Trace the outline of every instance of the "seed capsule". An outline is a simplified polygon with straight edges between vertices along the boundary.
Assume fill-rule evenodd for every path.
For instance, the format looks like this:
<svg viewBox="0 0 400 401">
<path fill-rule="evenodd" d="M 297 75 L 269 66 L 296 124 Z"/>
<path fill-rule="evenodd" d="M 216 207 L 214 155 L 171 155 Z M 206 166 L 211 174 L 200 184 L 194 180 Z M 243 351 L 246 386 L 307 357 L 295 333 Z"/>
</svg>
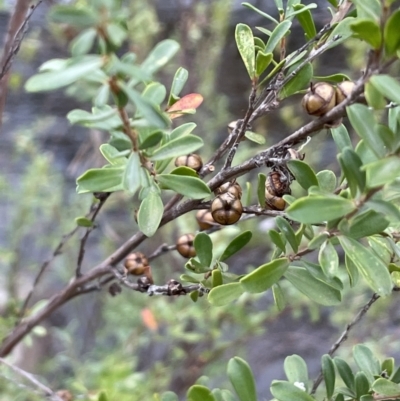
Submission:
<svg viewBox="0 0 400 401">
<path fill-rule="evenodd" d="M 273 210 L 276 210 L 281 211 L 285 209 L 286 205 L 286 204 L 285 200 L 281 197 L 273 195 L 268 192 L 268 190 L 265 190 L 265 201 L 266 207 L 268 207 Z"/>
<path fill-rule="evenodd" d="M 242 189 L 240 185 L 236 182 L 226 182 L 214 191 L 215 195 L 220 195 L 226 193 L 230 193 L 236 198 L 241 199 L 242 193 Z"/>
<path fill-rule="evenodd" d="M 271 195 L 281 197 L 285 194 L 290 194 L 290 183 L 287 177 L 277 171 L 273 171 L 268 174 L 265 185 L 266 189 Z"/>
<path fill-rule="evenodd" d="M 211 228 L 217 224 L 213 218 L 210 210 L 208 210 L 202 209 L 204 210 L 199 210 L 196 214 L 196 219 L 198 223 L 200 230 L 206 230 L 210 228 Z"/>
<path fill-rule="evenodd" d="M 186 235 L 182 235 L 177 241 L 176 244 L 176 248 L 180 255 L 186 258 L 190 258 L 196 256 L 196 252 L 193 243 L 195 236 L 192 234 L 184 234 Z"/>
<path fill-rule="evenodd" d="M 198 171 L 202 168 L 203 164 L 201 157 L 199 155 L 191 153 L 191 154 L 186 155 L 177 157 L 175 160 L 175 165 L 176 167 L 185 166 L 189 167 L 196 171 Z"/>
<path fill-rule="evenodd" d="M 148 260 L 147 258 L 143 253 L 139 252 L 137 252 L 129 254 L 125 260 L 124 265 L 127 270 L 128 273 L 134 275 L 143 275 L 148 270 L 149 266 Z"/>
<path fill-rule="evenodd" d="M 222 225 L 230 225 L 236 223 L 240 218 L 243 212 L 243 208 L 240 200 L 233 195 L 229 192 L 227 192 L 217 196 L 213 201 L 211 207 L 211 211 L 213 219 L 218 223 Z"/>
<path fill-rule="evenodd" d="M 340 83 L 339 83 L 336 88 L 336 105 L 344 101 L 352 92 L 355 86 L 355 83 L 351 81 L 344 81 Z"/>
<path fill-rule="evenodd" d="M 328 83 L 323 82 L 319 82 L 311 85 L 309 90 L 303 98 L 302 105 L 306 112 L 311 115 L 316 116 L 321 116 L 325 114 L 329 111 L 335 106 L 336 100 L 336 92 L 334 87 Z"/>
</svg>

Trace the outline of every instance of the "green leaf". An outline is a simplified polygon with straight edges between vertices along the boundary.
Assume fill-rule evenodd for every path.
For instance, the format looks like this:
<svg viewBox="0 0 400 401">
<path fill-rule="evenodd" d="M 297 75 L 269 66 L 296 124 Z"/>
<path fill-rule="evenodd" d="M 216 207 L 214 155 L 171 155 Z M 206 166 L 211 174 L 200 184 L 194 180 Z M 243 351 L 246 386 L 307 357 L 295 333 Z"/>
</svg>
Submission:
<svg viewBox="0 0 400 401">
<path fill-rule="evenodd" d="M 189 389 L 187 393 L 187 400 L 190 401 L 215 401 L 215 399 L 211 392 L 207 387 L 200 385 L 194 385 L 189 388 Z"/>
<path fill-rule="evenodd" d="M 170 139 L 173 140 L 178 138 L 182 136 L 190 134 L 196 127 L 197 125 L 194 123 L 187 123 L 180 125 L 181 126 L 175 128 L 170 134 Z"/>
<path fill-rule="evenodd" d="M 326 76 L 313 76 L 313 83 L 314 81 L 319 82 L 325 82 L 340 83 L 344 81 L 349 81 L 351 80 L 349 76 L 345 74 L 341 73 L 336 73 L 338 74 L 334 74 Z"/>
<path fill-rule="evenodd" d="M 288 167 L 295 177 L 301 187 L 302 186 L 306 190 L 313 185 L 318 186 L 318 180 L 312 168 L 306 163 L 302 161 L 298 160 L 289 160 L 287 163 Z"/>
<path fill-rule="evenodd" d="M 400 383 L 400 367 L 398 367 L 396 371 L 392 374 L 391 379 L 392 381 L 396 383 Z"/>
<path fill-rule="evenodd" d="M 339 267 L 339 260 L 338 255 L 334 247 L 331 242 L 327 239 L 322 245 L 320 249 L 318 257 L 318 261 L 324 273 L 328 277 L 333 277 L 337 276 Z"/>
<path fill-rule="evenodd" d="M 372 48 L 377 49 L 380 47 L 382 40 L 382 36 L 380 28 L 377 22 L 369 19 L 365 19 L 357 18 L 357 20 L 350 25 L 351 28 L 354 33 L 356 38 L 363 40 L 372 46 Z"/>
<path fill-rule="evenodd" d="M 138 225 L 140 230 L 148 237 L 153 236 L 156 232 L 162 219 L 164 208 L 160 195 L 154 191 L 150 191 L 144 199 L 141 204 L 138 213 Z"/>
<path fill-rule="evenodd" d="M 387 103 L 384 96 L 380 93 L 374 85 L 373 85 L 370 81 L 365 84 L 364 95 L 366 99 L 369 106 L 372 107 L 377 110 L 382 109 L 384 109 Z"/>
<path fill-rule="evenodd" d="M 316 176 L 318 180 L 318 185 L 320 189 L 329 193 L 334 192 L 335 188 L 336 190 L 337 180 L 336 175 L 330 170 L 322 170 L 316 174 Z"/>
<path fill-rule="evenodd" d="M 290 245 L 295 253 L 297 253 L 298 249 L 298 245 L 295 234 L 294 230 L 286 219 L 280 216 L 278 216 L 275 221 L 278 228 L 280 229 L 287 241 Z"/>
<path fill-rule="evenodd" d="M 221 261 L 223 261 L 227 259 L 231 256 L 239 251 L 251 240 L 252 236 L 252 232 L 250 231 L 245 231 L 233 239 L 228 246 L 227 246 L 219 259 Z"/>
<path fill-rule="evenodd" d="M 166 90 L 165 86 L 159 83 L 155 82 L 152 82 L 146 86 L 141 95 L 143 99 L 147 100 L 148 101 L 154 105 L 159 106 L 165 100 L 166 94 Z"/>
<path fill-rule="evenodd" d="M 176 72 L 172 82 L 171 89 L 168 101 L 168 107 L 172 106 L 173 103 L 177 100 L 179 95 L 183 88 L 188 78 L 189 73 L 188 72 L 185 68 L 181 67 L 179 67 Z"/>
<path fill-rule="evenodd" d="M 400 105 L 400 84 L 397 80 L 390 76 L 382 74 L 383 75 L 375 75 L 370 78 L 370 81 L 383 96 L 396 103 Z"/>
<path fill-rule="evenodd" d="M 355 130 L 360 137 L 367 143 L 369 148 L 379 157 L 383 157 L 386 153 L 385 143 L 378 137 L 376 130 L 377 125 L 372 111 L 366 106 L 361 104 L 354 104 L 347 107 L 347 113 L 350 121 Z"/>
<path fill-rule="evenodd" d="M 276 47 L 284 36 L 286 35 L 290 28 L 292 24 L 292 22 L 288 20 L 284 20 L 277 25 L 272 32 L 272 33 L 267 42 L 264 52 L 267 53 L 273 53 Z"/>
<path fill-rule="evenodd" d="M 313 68 L 311 63 L 306 63 L 283 87 L 279 94 L 279 98 L 282 99 L 286 98 L 295 93 L 308 87 L 311 79 L 313 75 Z M 300 61 L 297 63 L 292 65 L 287 74 L 290 76 L 290 73 L 295 70 L 302 61 Z"/>
<path fill-rule="evenodd" d="M 102 168 L 90 169 L 77 178 L 77 193 L 98 192 L 112 192 L 122 190 L 122 178 L 125 168 L 123 167 L 113 167 L 111 168 Z"/>
<path fill-rule="evenodd" d="M 126 156 L 129 155 L 130 151 L 123 151 L 121 152 L 113 146 L 109 144 L 106 143 L 101 145 L 99 149 L 104 158 L 112 165 L 119 166 L 124 166 L 127 164 L 127 160 Z"/>
<path fill-rule="evenodd" d="M 231 283 L 225 284 L 212 288 L 208 296 L 208 299 L 210 303 L 216 306 L 222 306 L 232 302 L 237 299 L 243 294 L 244 290 L 240 282 L 233 282 Z"/>
<path fill-rule="evenodd" d="M 384 28 L 385 50 L 388 56 L 394 55 L 396 51 L 400 48 L 400 32 L 398 28 L 400 25 L 400 11 L 398 8 L 390 15 L 388 19 Z"/>
<path fill-rule="evenodd" d="M 322 305 L 330 306 L 337 305 L 341 302 L 341 292 L 329 285 L 315 278 L 304 268 L 296 266 L 289 266 L 289 267 L 284 276 L 291 284 L 301 292 L 312 300 Z"/>
<path fill-rule="evenodd" d="M 71 49 L 71 53 L 73 57 L 80 56 L 89 53 L 92 47 L 93 47 L 94 41 L 96 37 L 97 32 L 94 28 L 90 28 L 83 31 L 77 36 L 73 40 L 70 45 Z"/>
<path fill-rule="evenodd" d="M 389 397 L 399 398 L 400 396 L 400 385 L 384 378 L 379 378 L 372 383 L 371 389 L 375 392 L 381 395 Z"/>
<path fill-rule="evenodd" d="M 352 197 L 356 197 L 358 188 L 361 193 L 364 191 L 366 183 L 366 176 L 365 171 L 361 170 L 363 164 L 360 158 L 355 151 L 350 148 L 345 147 L 338 157 L 340 165 L 347 180 L 350 190 Z"/>
<path fill-rule="evenodd" d="M 75 218 L 75 222 L 78 226 L 83 227 L 93 227 L 93 221 L 85 217 L 77 217 L 79 218 Z"/>
<path fill-rule="evenodd" d="M 137 111 L 147 120 L 149 126 L 161 128 L 166 128 L 168 125 L 168 118 L 164 115 L 158 110 L 157 106 L 148 100 L 144 98 L 141 94 L 134 89 L 129 88 L 125 83 L 120 83 L 121 88 L 126 95 L 133 104 L 137 107 Z"/>
<path fill-rule="evenodd" d="M 161 401 L 179 401 L 178 397 L 175 393 L 171 391 L 167 391 L 162 394 Z"/>
<path fill-rule="evenodd" d="M 385 373 L 389 376 L 391 376 L 393 373 L 395 369 L 395 362 L 394 358 L 386 358 L 381 364 L 381 372 Z"/>
<path fill-rule="evenodd" d="M 347 39 L 353 35 L 352 31 L 350 27 L 351 25 L 356 19 L 352 17 L 348 17 L 339 22 L 339 23 L 333 30 L 330 34 L 328 38 L 327 43 L 330 43 L 329 48 L 332 48 L 347 40 Z"/>
<path fill-rule="evenodd" d="M 122 126 L 122 122 L 116 110 L 109 108 L 107 106 L 101 109 L 94 108 L 92 113 L 83 110 L 77 109 L 71 111 L 67 114 L 67 118 L 71 124 L 77 124 L 88 127 L 93 128 L 108 130 L 116 129 Z"/>
<path fill-rule="evenodd" d="M 255 385 L 255 381 L 250 367 L 246 361 L 238 357 L 234 357 L 229 360 L 227 368 L 227 373 L 230 381 L 240 401 L 257 401 L 257 398 Z"/>
<path fill-rule="evenodd" d="M 127 29 L 119 24 L 115 23 L 110 23 L 105 26 L 105 29 L 107 37 L 107 41 L 111 42 L 114 46 L 118 47 L 122 46 L 123 42 L 125 41 L 128 35 L 128 33 Z"/>
<path fill-rule="evenodd" d="M 273 54 L 271 53 L 266 53 L 262 51 L 257 52 L 256 61 L 256 76 L 259 76 L 264 72 L 271 62 L 273 58 Z"/>
<path fill-rule="evenodd" d="M 282 234 L 281 234 L 275 230 L 272 229 L 268 232 L 272 242 L 276 245 L 278 249 L 280 249 L 284 254 L 286 250 L 285 244 L 285 240 L 282 238 Z"/>
<path fill-rule="evenodd" d="M 329 237 L 327 233 L 322 233 L 316 236 L 309 242 L 308 247 L 310 250 L 314 250 L 320 248 L 322 245 L 328 238 Z"/>
<path fill-rule="evenodd" d="M 247 25 L 241 23 L 236 25 L 235 36 L 236 44 L 250 78 L 253 81 L 256 75 L 255 62 L 255 50 L 254 39 L 253 34 L 251 28 Z"/>
<path fill-rule="evenodd" d="M 211 239 L 208 234 L 203 232 L 199 232 L 196 236 L 194 240 L 194 246 L 196 250 L 196 255 L 200 262 L 204 266 L 210 266 L 212 261 L 212 255 L 213 245 Z"/>
<path fill-rule="evenodd" d="M 334 364 L 332 358 L 327 354 L 326 354 L 322 356 L 321 360 L 322 372 L 325 384 L 327 396 L 328 401 L 332 398 L 334 391 L 335 387 L 335 383 L 336 377 Z"/>
<path fill-rule="evenodd" d="M 259 173 L 258 176 L 258 182 L 257 191 L 258 201 L 261 207 L 265 207 L 265 191 L 266 175 L 262 173 Z"/>
<path fill-rule="evenodd" d="M 305 260 L 301 260 L 303 265 L 312 276 L 323 283 L 324 283 L 340 291 L 342 291 L 344 287 L 343 288 L 343 283 L 336 277 L 330 277 L 326 276 L 322 269 L 320 265 L 309 262 Z"/>
<path fill-rule="evenodd" d="M 267 14 L 264 12 L 263 12 L 251 4 L 247 2 L 242 2 L 241 5 L 250 9 L 256 12 L 260 15 L 268 19 L 276 24 L 278 24 L 278 21 L 274 18 L 268 14 Z"/>
<path fill-rule="evenodd" d="M 106 392 L 105 391 L 101 391 L 98 396 L 98 401 L 108 401 L 109 399 Z"/>
<path fill-rule="evenodd" d="M 96 15 L 90 8 L 82 7 L 79 8 L 77 7 L 66 5 L 56 5 L 52 7 L 49 13 L 49 19 L 55 22 L 70 25 L 74 27 L 80 28 L 91 27 L 96 25 L 98 17 Z"/>
<path fill-rule="evenodd" d="M 223 278 L 221 270 L 215 269 L 212 272 L 212 288 L 219 286 L 223 284 Z"/>
<path fill-rule="evenodd" d="M 169 173 L 171 174 L 178 175 L 195 177 L 198 178 L 198 175 L 196 171 L 191 168 L 185 166 L 181 166 L 174 169 Z"/>
<path fill-rule="evenodd" d="M 366 172 L 367 181 L 368 187 L 372 188 L 387 184 L 393 181 L 399 177 L 400 165 L 400 158 L 396 156 L 392 156 L 364 165 L 363 168 Z"/>
<path fill-rule="evenodd" d="M 359 272 L 356 265 L 353 262 L 346 254 L 345 257 L 345 264 L 347 272 L 349 277 L 350 285 L 351 287 L 355 287 L 358 282 L 359 278 Z"/>
<path fill-rule="evenodd" d="M 297 4 L 293 6 L 295 13 L 291 13 L 285 17 L 288 18 L 295 15 L 303 29 L 305 33 L 307 39 L 310 40 L 317 35 L 315 26 L 310 9 L 317 8 L 317 4 L 311 3 L 306 6 L 302 4 Z"/>
<path fill-rule="evenodd" d="M 354 3 L 357 9 L 357 17 L 361 19 L 362 18 L 367 18 L 372 20 L 377 21 L 380 19 L 382 8 L 379 0 L 371 0 L 367 1 L 363 0 L 353 0 L 352 2 Z"/>
<path fill-rule="evenodd" d="M 139 155 L 137 152 L 132 152 L 128 160 L 122 179 L 122 185 L 125 190 L 129 191 L 132 195 L 136 193 L 136 191 L 141 187 L 140 170 L 141 167 Z"/>
<path fill-rule="evenodd" d="M 158 43 L 152 50 L 148 55 L 141 65 L 142 70 L 147 72 L 149 74 L 153 74 L 161 68 L 171 60 L 177 52 L 181 46 L 175 41 L 170 39 L 166 39 Z"/>
<path fill-rule="evenodd" d="M 245 133 L 245 137 L 251 141 L 261 145 L 266 143 L 266 140 L 264 136 L 251 131 L 246 131 Z"/>
<path fill-rule="evenodd" d="M 386 296 L 390 294 L 392 290 L 392 282 L 387 267 L 379 257 L 371 250 L 365 247 L 353 239 L 341 236 L 339 240 L 345 252 L 355 265 L 370 287 L 381 296 Z"/>
<path fill-rule="evenodd" d="M 270 390 L 273 396 L 279 401 L 316 401 L 313 397 L 303 390 L 299 388 L 293 384 L 285 381 L 274 380 L 271 385 Z"/>
<path fill-rule="evenodd" d="M 357 372 L 355 378 L 355 387 L 356 399 L 360 399 L 363 395 L 368 395 L 370 387 L 370 385 L 367 377 L 364 372 Z"/>
<path fill-rule="evenodd" d="M 139 131 L 139 141 L 140 139 L 139 149 L 144 150 L 142 149 L 147 149 L 155 146 L 160 143 L 164 136 L 163 132 L 159 130 L 151 130 L 151 129 L 147 132 L 142 129 L 137 131 Z"/>
<path fill-rule="evenodd" d="M 366 346 L 362 344 L 357 344 L 353 349 L 353 355 L 359 369 L 363 371 L 366 375 L 369 381 L 372 382 L 374 381 L 374 375 L 380 375 L 380 364 L 378 360 L 374 355 L 370 349 Z"/>
<path fill-rule="evenodd" d="M 297 382 L 303 384 L 307 392 L 307 387 L 309 379 L 307 364 L 305 362 L 303 358 L 298 355 L 294 354 L 285 358 L 284 365 L 284 371 L 287 378 L 289 382 L 293 384 Z"/>
<path fill-rule="evenodd" d="M 37 74 L 28 79 L 25 85 L 25 89 L 29 92 L 43 92 L 61 88 L 72 84 L 78 80 L 91 74 L 102 66 L 105 60 L 101 56 L 87 55 L 75 59 L 71 59 L 71 62 L 65 68 L 55 71 L 50 71 Z"/>
<path fill-rule="evenodd" d="M 349 229 L 346 235 L 356 239 L 369 236 L 383 232 L 388 226 L 389 222 L 382 213 L 379 213 L 374 210 L 368 210 L 358 215 L 349 222 L 350 224 Z"/>
<path fill-rule="evenodd" d="M 345 147 L 352 148 L 352 145 L 350 137 L 346 128 L 343 124 L 340 126 L 335 128 L 331 128 L 331 133 L 335 143 L 339 151 L 342 151 Z"/>
<path fill-rule="evenodd" d="M 345 384 L 351 391 L 355 391 L 355 380 L 354 375 L 350 367 L 347 363 L 347 362 L 342 359 L 338 357 L 334 357 L 334 362 L 338 371 L 339 374 Z"/>
<path fill-rule="evenodd" d="M 190 134 L 186 135 L 180 136 L 168 142 L 164 145 L 155 150 L 151 157 L 151 161 L 157 161 L 189 154 L 197 150 L 203 146 L 203 141 L 200 137 Z"/>
<path fill-rule="evenodd" d="M 274 301 L 277 307 L 278 311 L 280 311 L 284 310 L 285 306 L 285 297 L 283 292 L 279 284 L 280 283 L 275 283 L 272 287 L 272 291 L 274 299 Z"/>
<path fill-rule="evenodd" d="M 163 186 L 187 197 L 193 199 L 202 199 L 209 196 L 211 192 L 208 186 L 200 179 L 195 177 L 170 174 L 162 174 L 157 176 L 157 181 Z"/>
<path fill-rule="evenodd" d="M 343 198 L 339 196 L 331 195 L 329 196 L 311 196 L 298 199 L 292 204 L 289 207 L 286 211 L 289 218 L 306 224 L 314 224 L 337 219 L 342 217 L 351 212 L 356 208 L 352 201 Z"/>
<path fill-rule="evenodd" d="M 241 278 L 240 282 L 244 290 L 251 293 L 258 293 L 266 291 L 268 289 L 280 279 L 287 269 L 289 262 L 287 258 L 283 258 L 274 260 L 266 264 L 260 266 L 250 273 Z"/>
</svg>

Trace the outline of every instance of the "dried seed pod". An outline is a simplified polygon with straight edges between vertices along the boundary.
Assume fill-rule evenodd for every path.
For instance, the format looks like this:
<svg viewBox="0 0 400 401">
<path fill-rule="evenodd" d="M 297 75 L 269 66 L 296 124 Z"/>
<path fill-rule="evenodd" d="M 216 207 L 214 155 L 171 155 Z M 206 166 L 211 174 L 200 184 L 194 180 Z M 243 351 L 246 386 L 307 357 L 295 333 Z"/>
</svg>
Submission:
<svg viewBox="0 0 400 401">
<path fill-rule="evenodd" d="M 290 182 L 288 178 L 284 174 L 277 171 L 273 171 L 268 174 L 265 185 L 266 189 L 271 195 L 281 197 L 285 194 L 290 194 Z"/>
<path fill-rule="evenodd" d="M 302 155 L 299 151 L 295 150 L 297 149 L 290 148 L 287 151 L 291 160 L 304 160 L 305 156 L 304 152 Z"/>
<path fill-rule="evenodd" d="M 147 257 L 142 253 L 140 252 L 137 252 L 129 254 L 125 260 L 124 265 L 127 270 L 128 273 L 134 275 L 141 275 L 145 274 L 146 270 L 148 270 L 148 265 L 149 265 Z"/>
<path fill-rule="evenodd" d="M 199 210 L 196 214 L 196 219 L 198 223 L 200 230 L 206 230 L 216 225 L 216 223 L 213 218 L 210 210 L 208 210 L 202 209 L 204 210 Z"/>
<path fill-rule="evenodd" d="M 281 211 L 285 209 L 286 205 L 286 204 L 285 200 L 281 197 L 273 195 L 266 189 L 265 192 L 265 201 L 266 199 L 265 205 L 271 209 Z"/>
<path fill-rule="evenodd" d="M 176 248 L 180 255 L 186 258 L 190 258 L 196 256 L 196 252 L 193 244 L 195 236 L 192 234 L 185 234 L 178 238 L 177 242 L 176 243 Z"/>
<path fill-rule="evenodd" d="M 240 200 L 229 192 L 227 192 L 217 196 L 213 201 L 211 207 L 211 211 L 213 219 L 218 223 L 222 225 L 230 225 L 236 223 L 240 218 L 243 212 L 243 208 Z"/>
<path fill-rule="evenodd" d="M 201 157 L 197 154 L 192 153 L 187 155 L 177 157 L 175 160 L 175 165 L 176 167 L 185 166 L 189 167 L 196 171 L 198 171 L 202 168 L 203 164 Z"/>
<path fill-rule="evenodd" d="M 222 185 L 219 187 L 214 191 L 215 195 L 220 195 L 224 193 L 230 193 L 236 198 L 241 199 L 242 193 L 242 189 L 240 185 L 235 181 L 233 182 L 227 182 Z"/>
<path fill-rule="evenodd" d="M 336 92 L 334 87 L 328 83 L 324 82 L 318 82 L 318 83 L 310 85 L 310 88 L 303 98 L 302 105 L 306 112 L 311 115 L 316 116 L 321 116 L 325 114 L 329 111 L 335 106 L 336 100 Z"/>
<path fill-rule="evenodd" d="M 339 83 L 336 88 L 336 105 L 342 102 L 351 94 L 355 87 L 355 83 L 351 81 L 342 81 L 344 82 Z"/>
</svg>

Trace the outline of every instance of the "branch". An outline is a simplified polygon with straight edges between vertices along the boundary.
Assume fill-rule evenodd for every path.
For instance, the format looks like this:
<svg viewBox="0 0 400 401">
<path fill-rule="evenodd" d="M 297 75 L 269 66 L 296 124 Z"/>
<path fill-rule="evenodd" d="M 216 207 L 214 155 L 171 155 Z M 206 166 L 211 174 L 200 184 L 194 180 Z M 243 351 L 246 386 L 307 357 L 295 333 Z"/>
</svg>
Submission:
<svg viewBox="0 0 400 401">
<path fill-rule="evenodd" d="M 91 232 L 95 229 L 95 225 L 93 223 L 92 226 L 86 229 L 86 231 L 80 242 L 80 246 L 78 256 L 76 271 L 75 273 L 76 277 L 81 276 L 81 268 L 83 260 L 85 253 L 85 246 L 89 236 Z M 108 198 L 112 193 L 98 193 L 97 198 L 101 201 L 91 206 L 94 207 L 93 213 L 90 219 L 91 222 L 94 223 L 95 219 Z"/>
<path fill-rule="evenodd" d="M 16 373 L 28 380 L 30 382 L 43 392 L 46 396 L 51 397 L 52 400 L 57 401 L 62 401 L 62 399 L 52 390 L 51 389 L 40 382 L 30 373 L 16 366 L 9 363 L 4 359 L 0 357 L 0 362 L 12 370 Z"/>
<path fill-rule="evenodd" d="M 4 46 L 4 51 L 0 63 L 0 129 L 2 122 L 2 116 L 5 104 L 9 76 L 8 72 L 12 65 L 12 63 L 20 48 L 23 39 L 28 29 L 28 23 L 34 11 L 40 4 L 42 0 L 38 0 L 38 4 L 31 6 L 29 10 L 29 0 L 18 0 L 16 4 L 14 13 L 12 15 L 9 23 L 8 32 Z"/>
<path fill-rule="evenodd" d="M 368 302 L 357 314 L 352 321 L 348 324 L 343 332 L 336 342 L 332 345 L 328 353 L 329 356 L 332 356 L 341 345 L 346 341 L 351 330 L 365 315 L 368 311 L 374 302 L 375 303 L 380 297 L 378 294 L 374 293 L 371 298 Z M 315 394 L 316 391 L 320 383 L 322 382 L 323 378 L 322 369 L 314 382 L 310 395 Z"/>
</svg>

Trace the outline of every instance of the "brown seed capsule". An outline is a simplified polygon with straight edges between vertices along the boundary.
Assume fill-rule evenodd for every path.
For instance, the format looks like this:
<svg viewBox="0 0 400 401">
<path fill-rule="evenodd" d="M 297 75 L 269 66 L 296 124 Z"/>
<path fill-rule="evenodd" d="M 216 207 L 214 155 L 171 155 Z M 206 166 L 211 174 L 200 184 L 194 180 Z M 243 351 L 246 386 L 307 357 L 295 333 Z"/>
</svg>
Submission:
<svg viewBox="0 0 400 401">
<path fill-rule="evenodd" d="M 198 223 L 200 230 L 206 230 L 210 228 L 211 228 L 217 224 L 214 220 L 212 216 L 211 212 L 212 211 L 203 209 L 204 210 L 199 210 L 196 214 L 196 219 Z"/>
<path fill-rule="evenodd" d="M 142 253 L 140 252 L 136 252 L 128 255 L 125 261 L 124 265 L 127 270 L 128 273 L 134 275 L 141 275 L 145 274 L 146 270 L 148 270 L 148 260 L 146 256 Z"/>
<path fill-rule="evenodd" d="M 196 252 L 193 244 L 195 236 L 192 234 L 187 234 L 183 235 L 179 238 L 178 239 L 176 243 L 176 248 L 180 255 L 186 258 L 190 258 L 196 256 Z"/>
<path fill-rule="evenodd" d="M 241 199 L 242 194 L 242 190 L 240 185 L 236 182 L 226 182 L 214 191 L 215 195 L 220 195 L 224 193 L 230 193 L 236 198 Z"/>
<path fill-rule="evenodd" d="M 273 210 L 276 210 L 281 211 L 285 209 L 286 205 L 286 204 L 285 200 L 281 197 L 270 194 L 266 188 L 265 193 L 265 198 L 266 200 L 265 205 Z"/>
<path fill-rule="evenodd" d="M 305 156 L 304 152 L 302 155 L 299 151 L 298 151 L 292 148 L 289 148 L 287 151 L 291 160 L 304 160 Z"/>
<path fill-rule="evenodd" d="M 189 167 L 196 171 L 198 171 L 202 168 L 203 164 L 201 157 L 199 155 L 191 153 L 191 154 L 186 155 L 177 157 L 175 160 L 175 165 L 176 167 L 185 166 Z"/>
<path fill-rule="evenodd" d="M 65 401 L 73 401 L 73 397 L 72 393 L 69 390 L 63 389 L 56 391 L 56 395 L 62 400 Z"/>
<path fill-rule="evenodd" d="M 277 171 L 273 171 L 268 174 L 265 185 L 266 189 L 271 195 L 281 197 L 285 194 L 290 194 L 290 183 L 287 177 L 286 177 L 281 173 Z"/>
<path fill-rule="evenodd" d="M 243 208 L 240 200 L 233 195 L 229 192 L 227 192 L 217 196 L 213 201 L 211 207 L 211 211 L 213 219 L 218 223 L 222 225 L 230 225 L 236 223 L 240 218 L 243 212 Z"/>
<path fill-rule="evenodd" d="M 315 116 L 321 116 L 325 114 L 329 111 L 335 106 L 336 100 L 336 92 L 334 87 L 328 83 L 324 82 L 319 82 L 311 85 L 309 90 L 303 98 L 302 102 L 302 106 L 308 114 Z"/>
<path fill-rule="evenodd" d="M 352 92 L 355 86 L 355 83 L 351 81 L 344 81 L 340 83 L 339 83 L 336 88 L 336 105 L 344 101 Z"/>
</svg>

